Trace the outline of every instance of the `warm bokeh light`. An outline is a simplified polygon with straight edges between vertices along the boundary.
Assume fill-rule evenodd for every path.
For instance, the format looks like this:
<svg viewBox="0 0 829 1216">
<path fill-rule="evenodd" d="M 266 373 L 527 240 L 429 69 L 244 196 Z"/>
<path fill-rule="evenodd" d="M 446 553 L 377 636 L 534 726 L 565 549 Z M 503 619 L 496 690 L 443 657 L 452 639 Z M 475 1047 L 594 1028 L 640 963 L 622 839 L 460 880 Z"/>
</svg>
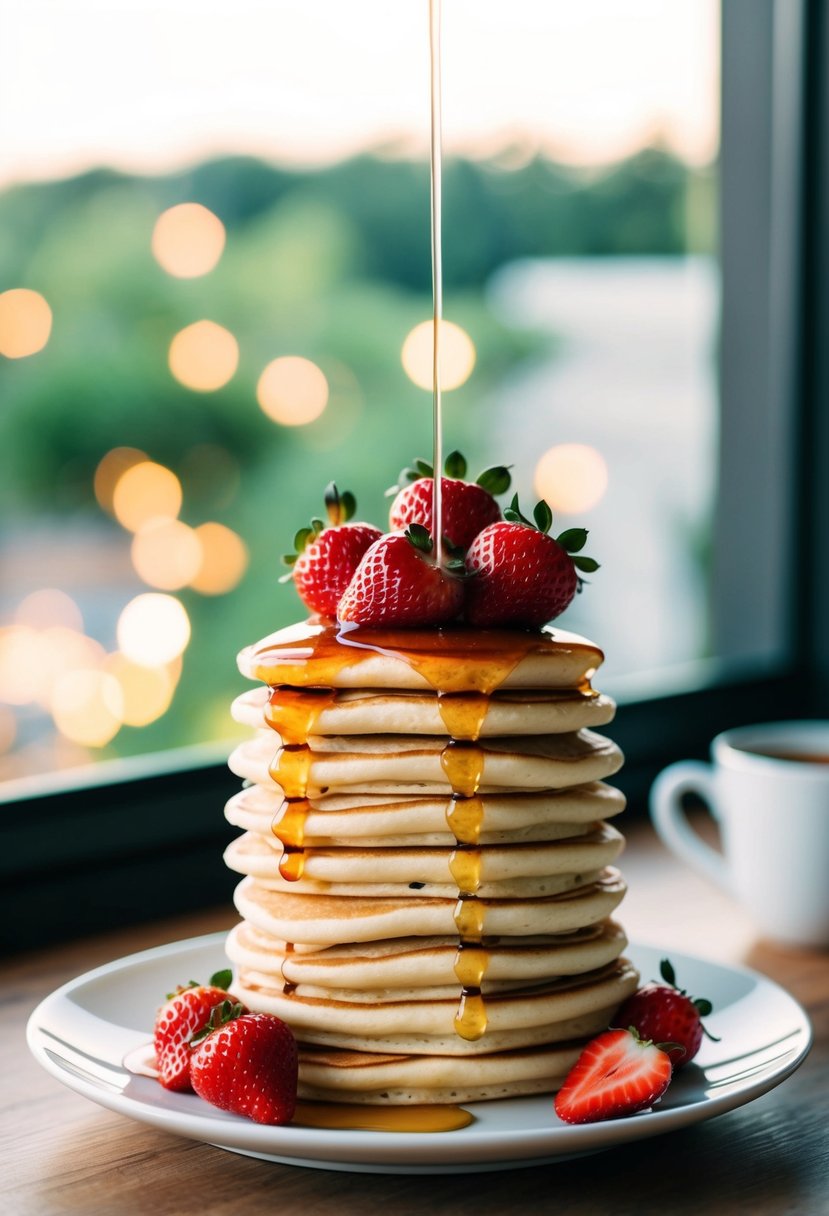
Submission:
<svg viewBox="0 0 829 1216">
<path fill-rule="evenodd" d="M 58 625 L 43 630 L 38 639 L 38 648 L 42 665 L 36 699 L 47 710 L 51 704 L 56 683 L 65 673 L 77 670 L 96 670 L 102 667 L 106 653 L 99 642 L 74 629 Z"/>
<path fill-rule="evenodd" d="M 107 658 L 106 669 L 117 681 L 120 687 L 123 701 L 122 721 L 124 725 L 139 727 L 147 725 L 162 716 L 169 707 L 177 684 L 177 672 L 169 666 L 150 667 L 133 662 L 117 652 Z"/>
<path fill-rule="evenodd" d="M 180 481 L 173 472 L 164 466 L 151 461 L 144 461 L 127 468 L 117 481 L 112 496 L 112 511 L 124 528 L 135 532 L 155 520 L 170 520 L 177 516 L 181 508 L 183 495 Z"/>
<path fill-rule="evenodd" d="M 169 366 L 172 374 L 182 385 L 195 391 L 203 392 L 216 391 L 228 383 L 237 370 L 239 359 L 238 343 L 230 331 L 210 320 L 201 320 L 184 328 L 174 336 L 169 349 Z"/>
<path fill-rule="evenodd" d="M 266 366 L 259 379 L 256 392 L 258 403 L 266 415 L 273 420 L 284 425 L 297 426 L 308 424 L 318 418 L 324 411 L 329 399 L 329 385 L 324 373 L 316 364 L 305 358 L 297 356 L 285 356 L 275 359 Z"/>
<path fill-rule="evenodd" d="M 176 519 L 153 520 L 137 532 L 132 540 L 131 555 L 134 568 L 145 583 L 162 590 L 178 590 L 191 582 L 198 573 L 202 560 L 202 550 L 198 536 L 192 528 Z"/>
<path fill-rule="evenodd" d="M 195 533 L 200 543 L 201 555 L 201 564 L 190 584 L 193 589 L 204 595 L 219 595 L 231 591 L 243 577 L 248 564 L 248 551 L 244 541 L 233 531 L 220 523 L 208 522 L 196 528 Z"/>
<path fill-rule="evenodd" d="M 7 752 L 12 748 L 17 734 L 17 724 L 14 712 L 7 706 L 0 704 L 0 754 Z"/>
<path fill-rule="evenodd" d="M 122 446 L 110 450 L 99 462 L 94 477 L 94 492 L 99 505 L 109 513 L 113 513 L 113 498 L 116 485 L 127 470 L 140 463 L 149 462 L 147 454 L 136 448 Z"/>
<path fill-rule="evenodd" d="M 0 354 L 12 359 L 27 357 L 40 351 L 46 346 L 51 332 L 52 322 L 52 313 L 48 303 L 40 293 L 24 288 L 16 288 L 0 293 Z"/>
<path fill-rule="evenodd" d="M 198 203 L 183 203 L 172 207 L 162 213 L 157 220 L 153 231 L 151 245 L 153 254 L 160 266 L 172 276 L 180 278 L 193 278 L 206 274 L 216 266 L 223 251 L 226 237 L 225 228 L 222 222 L 212 211 Z"/>
<path fill-rule="evenodd" d="M 190 622 L 184 606 L 174 597 L 158 593 L 144 593 L 131 600 L 122 611 L 118 620 L 116 634 L 119 647 L 125 657 L 140 665 L 154 667 L 170 662 L 183 652 L 190 640 Z"/>
<path fill-rule="evenodd" d="M 16 623 L 30 626 L 35 629 L 46 629 L 52 626 L 62 626 L 70 630 L 83 631 L 83 619 L 79 606 L 67 593 L 55 588 L 43 588 L 28 595 L 22 600 L 15 611 L 14 618 Z"/>
<path fill-rule="evenodd" d="M 440 361 L 441 389 L 448 391 L 456 388 L 467 382 L 476 362 L 475 346 L 467 332 L 454 323 L 443 320 L 440 327 Z M 417 386 L 431 391 L 433 387 L 433 323 L 430 319 L 414 327 L 407 336 L 402 346 L 401 359 L 405 372 Z"/>
<path fill-rule="evenodd" d="M 41 630 L 29 624 L 16 624 L 0 630 L 0 700 L 15 705 L 39 703 L 45 708 L 50 707 L 54 689 L 59 679 L 69 672 L 82 669 L 98 669 L 102 664 L 105 654 L 100 644 L 74 628 L 63 625 L 53 625 Z"/>
<path fill-rule="evenodd" d="M 593 447 L 582 444 L 560 444 L 549 449 L 541 458 L 536 467 L 534 483 L 536 492 L 545 499 L 554 512 L 574 514 L 588 510 L 597 505 L 604 496 L 608 483 L 608 470 L 604 457 Z"/>
<path fill-rule="evenodd" d="M 13 625 L 0 629 L 0 700 L 16 706 L 35 702 L 41 689 L 45 673 L 45 664 L 38 631 L 26 625 Z"/>
<path fill-rule="evenodd" d="M 88 747 L 103 747 L 116 735 L 122 723 L 123 709 L 123 697 L 119 683 L 111 673 L 98 670 L 77 670 L 64 673 L 56 682 L 52 695 L 51 712 L 57 728 L 67 739 Z"/>
</svg>

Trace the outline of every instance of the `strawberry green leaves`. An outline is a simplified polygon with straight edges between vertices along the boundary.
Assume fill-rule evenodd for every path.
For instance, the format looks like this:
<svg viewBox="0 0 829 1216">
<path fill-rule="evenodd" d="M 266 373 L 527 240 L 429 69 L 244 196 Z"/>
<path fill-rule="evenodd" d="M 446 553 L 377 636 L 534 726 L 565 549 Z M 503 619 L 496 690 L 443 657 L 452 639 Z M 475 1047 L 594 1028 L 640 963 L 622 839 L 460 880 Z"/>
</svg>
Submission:
<svg viewBox="0 0 829 1216">
<path fill-rule="evenodd" d="M 408 466 L 401 470 L 397 483 L 390 487 L 384 492 L 387 497 L 393 496 L 408 485 L 423 478 L 433 479 L 434 469 L 431 463 L 421 458 L 417 458 Z M 474 483 L 492 495 L 500 495 L 509 489 L 511 482 L 510 470 L 505 466 L 495 466 L 481 472 Z M 454 450 L 447 455 L 444 464 L 444 476 L 454 480 L 465 480 L 468 470 L 468 462 L 460 451 Z"/>
<path fill-rule="evenodd" d="M 292 568 L 278 580 L 281 584 L 290 581 L 293 576 L 293 567 L 306 548 L 317 539 L 326 527 L 340 527 L 353 517 L 356 511 L 356 498 L 350 491 L 340 492 L 335 482 L 331 480 L 324 492 L 324 499 L 329 525 L 318 517 L 311 518 L 310 526 L 301 527 L 296 533 L 293 540 L 294 552 L 282 554 L 282 563 Z"/>
<path fill-rule="evenodd" d="M 600 568 L 599 563 L 587 556 L 582 556 L 580 552 L 587 541 L 588 531 L 582 528 L 568 528 L 555 538 L 557 543 L 569 554 L 575 568 L 582 573 L 593 573 Z M 504 511 L 504 518 L 511 522 L 523 524 L 545 534 L 549 533 L 553 519 L 552 511 L 546 501 L 540 500 L 533 509 L 533 520 L 528 519 L 521 511 L 517 493 Z"/>
</svg>

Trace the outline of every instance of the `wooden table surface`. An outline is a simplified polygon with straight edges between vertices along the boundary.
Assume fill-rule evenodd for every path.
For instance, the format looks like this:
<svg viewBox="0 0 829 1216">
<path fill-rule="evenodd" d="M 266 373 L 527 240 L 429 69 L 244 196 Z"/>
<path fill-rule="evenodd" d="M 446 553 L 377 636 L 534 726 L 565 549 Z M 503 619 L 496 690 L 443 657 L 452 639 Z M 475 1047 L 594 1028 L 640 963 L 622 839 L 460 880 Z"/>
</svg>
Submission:
<svg viewBox="0 0 829 1216">
<path fill-rule="evenodd" d="M 349 1174 L 270 1164 L 171 1136 L 95 1106 L 46 1075 L 27 1052 L 23 1036 L 27 1016 L 42 997 L 78 973 L 137 950 L 228 927 L 235 917 L 225 908 L 103 936 L 16 959 L 6 965 L 2 989 L 0 1210 L 15 1216 L 131 1216 L 195 1216 L 206 1212 L 220 1216 L 352 1213 L 367 1216 L 380 1211 L 396 1216 L 433 1211 L 465 1216 L 539 1209 L 573 1216 L 692 1213 L 813 1216 L 829 1212 L 829 952 L 788 951 L 755 940 L 748 920 L 730 900 L 668 856 L 646 825 L 628 826 L 629 845 L 622 864 L 631 889 L 619 915 L 632 937 L 723 961 L 747 963 L 786 987 L 811 1014 L 816 1043 L 802 1067 L 777 1089 L 743 1108 L 690 1128 L 560 1164 L 484 1174 L 431 1176 Z"/>
</svg>

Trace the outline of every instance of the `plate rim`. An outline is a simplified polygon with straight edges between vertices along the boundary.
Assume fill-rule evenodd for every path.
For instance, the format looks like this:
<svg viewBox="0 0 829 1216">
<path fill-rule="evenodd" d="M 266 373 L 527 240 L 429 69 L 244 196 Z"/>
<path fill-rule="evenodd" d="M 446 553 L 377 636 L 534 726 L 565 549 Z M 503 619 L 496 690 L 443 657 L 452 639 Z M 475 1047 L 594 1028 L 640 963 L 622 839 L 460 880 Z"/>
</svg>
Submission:
<svg viewBox="0 0 829 1216">
<path fill-rule="evenodd" d="M 798 1023 L 791 1034 L 801 1036 L 798 1048 L 784 1063 L 741 1088 L 676 1107 L 651 1110 L 624 1119 L 570 1126 L 557 1122 L 537 1128 L 486 1128 L 474 1123 L 461 1131 L 426 1136 L 422 1134 L 260 1125 L 222 1111 L 206 1115 L 151 1105 L 121 1091 L 110 1092 L 74 1073 L 49 1054 L 49 1031 L 41 1025 L 44 1015 L 82 987 L 112 975 L 193 950 L 223 950 L 227 931 L 218 931 L 151 947 L 114 959 L 70 979 L 43 998 L 29 1016 L 26 1029 L 28 1047 L 39 1064 L 62 1084 L 97 1104 L 146 1125 L 229 1150 L 245 1152 L 270 1161 L 334 1169 L 373 1169 L 377 1172 L 433 1169 L 437 1172 L 481 1168 L 513 1168 L 540 1165 L 662 1134 L 724 1114 L 762 1096 L 788 1078 L 806 1058 L 813 1042 L 813 1030 L 807 1012 L 788 991 L 771 978 L 743 964 L 724 962 L 640 939 L 630 942 L 625 950 L 669 953 L 677 966 L 687 962 L 741 977 L 784 998 Z M 488 1103 L 463 1103 L 473 1114 Z M 548 1095 L 535 1095 L 506 1102 L 537 1101 Z M 127 1076 L 127 1069 L 112 1067 Z"/>
</svg>

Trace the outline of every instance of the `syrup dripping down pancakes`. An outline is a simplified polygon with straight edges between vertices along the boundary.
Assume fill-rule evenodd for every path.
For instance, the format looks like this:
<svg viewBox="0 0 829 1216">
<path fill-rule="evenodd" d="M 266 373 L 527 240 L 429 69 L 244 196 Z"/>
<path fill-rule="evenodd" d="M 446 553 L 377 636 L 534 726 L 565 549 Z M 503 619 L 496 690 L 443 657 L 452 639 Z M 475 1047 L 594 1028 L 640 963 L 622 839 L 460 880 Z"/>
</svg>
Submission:
<svg viewBox="0 0 829 1216">
<path fill-rule="evenodd" d="M 590 685 L 603 656 L 596 646 L 565 631 L 357 629 L 308 622 L 279 632 L 238 656 L 242 674 L 265 685 L 236 698 L 233 715 L 253 731 L 231 758 L 231 767 L 247 784 L 226 806 L 227 819 L 244 832 L 227 850 L 227 864 L 243 876 L 235 897 L 242 921 L 230 934 L 227 951 L 238 972 L 234 991 L 250 1008 L 275 1013 L 291 1025 L 300 1043 L 300 1095 L 305 1098 L 364 1103 L 446 1103 L 556 1090 L 587 1039 L 602 1028 L 639 979 L 623 955 L 627 939 L 611 916 L 625 891 L 615 864 L 624 840 L 609 821 L 624 808 L 623 797 L 605 782 L 623 763 L 617 747 L 594 730 L 612 720 L 614 704 Z"/>
</svg>

